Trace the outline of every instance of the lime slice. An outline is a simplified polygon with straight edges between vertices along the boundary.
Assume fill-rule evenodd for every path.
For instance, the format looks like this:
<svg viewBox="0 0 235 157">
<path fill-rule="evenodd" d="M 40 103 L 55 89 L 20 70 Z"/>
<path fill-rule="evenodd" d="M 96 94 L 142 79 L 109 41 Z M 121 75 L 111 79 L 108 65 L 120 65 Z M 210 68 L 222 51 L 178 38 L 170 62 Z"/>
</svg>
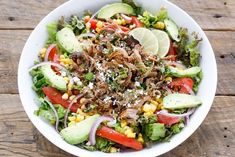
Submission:
<svg viewBox="0 0 235 157">
<path fill-rule="evenodd" d="M 158 40 L 156 36 L 148 29 L 144 28 L 136 28 L 129 32 L 129 34 L 135 38 L 143 47 L 144 51 L 149 53 L 153 55 L 157 55 L 158 51 Z"/>
<path fill-rule="evenodd" d="M 159 30 L 152 30 L 153 34 L 157 37 L 159 46 L 158 52 L 158 56 L 161 58 L 167 55 L 168 52 L 170 47 L 170 39 L 167 33 L 163 31 Z"/>
</svg>

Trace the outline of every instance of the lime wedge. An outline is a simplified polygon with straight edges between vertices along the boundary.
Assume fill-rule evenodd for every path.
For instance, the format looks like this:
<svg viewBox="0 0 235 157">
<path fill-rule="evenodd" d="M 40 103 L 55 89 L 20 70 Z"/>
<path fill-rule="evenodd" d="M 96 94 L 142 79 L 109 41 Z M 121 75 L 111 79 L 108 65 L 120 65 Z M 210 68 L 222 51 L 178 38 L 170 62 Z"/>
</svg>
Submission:
<svg viewBox="0 0 235 157">
<path fill-rule="evenodd" d="M 149 53 L 153 55 L 157 55 L 158 51 L 158 40 L 156 36 L 148 29 L 144 28 L 137 28 L 133 29 L 133 30 L 129 32 L 129 35 L 133 36 L 133 38 L 137 40 L 143 47 L 144 51 Z"/>
<path fill-rule="evenodd" d="M 157 29 L 153 30 L 152 29 L 153 34 L 157 37 L 158 41 L 159 48 L 158 51 L 158 56 L 161 58 L 167 55 L 168 52 L 170 47 L 170 39 L 167 33 L 163 31 L 159 30 L 155 30 Z"/>
</svg>

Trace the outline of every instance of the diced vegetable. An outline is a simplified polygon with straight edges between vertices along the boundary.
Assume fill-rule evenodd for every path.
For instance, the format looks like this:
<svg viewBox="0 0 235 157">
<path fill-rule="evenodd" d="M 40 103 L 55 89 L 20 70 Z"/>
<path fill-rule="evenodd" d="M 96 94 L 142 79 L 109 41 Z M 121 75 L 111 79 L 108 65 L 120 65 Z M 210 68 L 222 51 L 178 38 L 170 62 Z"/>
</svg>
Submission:
<svg viewBox="0 0 235 157">
<path fill-rule="evenodd" d="M 143 149 L 143 145 L 139 142 L 136 140 L 132 138 L 129 138 L 122 134 L 117 132 L 114 130 L 110 128 L 104 126 L 99 129 L 98 129 L 96 134 L 101 137 L 108 139 L 112 141 L 120 144 L 127 147 L 132 148 L 136 150 L 140 150 Z"/>
<path fill-rule="evenodd" d="M 156 123 L 152 123 L 154 124 L 147 124 L 145 128 L 145 132 L 147 137 L 152 140 L 155 141 L 156 141 L 164 137 L 165 137 L 166 130 L 164 124 Z"/>
</svg>

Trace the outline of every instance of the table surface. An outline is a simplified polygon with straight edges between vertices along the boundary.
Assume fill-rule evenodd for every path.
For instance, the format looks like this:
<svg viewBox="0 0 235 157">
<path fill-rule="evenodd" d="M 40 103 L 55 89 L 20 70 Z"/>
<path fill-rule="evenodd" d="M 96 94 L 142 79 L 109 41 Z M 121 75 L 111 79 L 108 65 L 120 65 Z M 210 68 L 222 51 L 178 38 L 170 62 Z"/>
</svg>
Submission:
<svg viewBox="0 0 235 157">
<path fill-rule="evenodd" d="M 53 145 L 38 132 L 29 120 L 23 109 L 19 98 L 17 86 L 17 69 L 20 55 L 23 47 L 29 35 L 40 20 L 52 10 L 67 0 L 0 0 L 0 110 L 0 156 L 3 157 L 32 157 L 45 157 L 49 156 L 64 157 L 70 155 Z M 212 107 L 206 119 L 193 135 L 178 147 L 162 157 L 170 157 L 174 156 L 181 157 L 213 157 L 217 156 L 226 157 L 235 157 L 235 81 L 235 0 L 170 0 L 186 11 L 196 20 L 206 33 L 214 49 L 218 67 L 218 85 L 215 99 Z"/>
</svg>

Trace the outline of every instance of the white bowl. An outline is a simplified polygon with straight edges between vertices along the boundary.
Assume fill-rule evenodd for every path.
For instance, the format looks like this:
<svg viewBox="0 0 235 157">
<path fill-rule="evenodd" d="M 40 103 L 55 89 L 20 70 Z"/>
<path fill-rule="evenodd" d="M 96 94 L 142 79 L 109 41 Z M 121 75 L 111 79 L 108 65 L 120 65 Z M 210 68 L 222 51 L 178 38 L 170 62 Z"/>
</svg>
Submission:
<svg viewBox="0 0 235 157">
<path fill-rule="evenodd" d="M 197 23 L 184 11 L 172 3 L 165 0 L 159 0 L 155 1 L 151 0 L 137 0 L 138 3 L 147 10 L 155 13 L 161 6 L 165 6 L 168 10 L 170 17 L 180 26 L 188 28 L 190 32 L 195 31 L 204 39 L 200 45 L 200 50 L 202 58 L 201 61 L 201 65 L 204 75 L 197 95 L 202 99 L 203 103 L 196 111 L 191 118 L 187 127 L 182 130 L 183 131 L 173 137 L 170 142 L 161 143 L 157 144 L 150 148 L 140 151 L 126 152 L 110 154 L 99 152 L 91 152 L 66 143 L 55 130 L 52 126 L 40 118 L 34 115 L 34 112 L 38 107 L 34 100 L 37 97 L 31 87 L 32 85 L 32 80 L 27 70 L 34 64 L 34 60 L 37 59 L 38 53 L 43 46 L 47 38 L 46 25 L 51 22 L 57 20 L 62 16 L 68 17 L 73 14 L 77 14 L 82 15 L 84 10 L 96 11 L 103 6 L 108 3 L 116 2 L 118 0 L 70 0 L 57 8 L 47 15 L 37 26 L 28 39 L 23 50 L 19 63 L 18 78 L 18 86 L 21 100 L 24 108 L 29 118 L 35 126 L 47 139 L 58 147 L 69 153 L 82 157 L 91 157 L 95 156 L 100 157 L 138 157 L 149 156 L 147 157 L 157 156 L 167 152 L 173 149 L 184 141 L 198 128 L 208 113 L 212 105 L 216 89 L 217 79 L 217 71 L 215 57 L 211 46 L 205 34 Z"/>
</svg>

